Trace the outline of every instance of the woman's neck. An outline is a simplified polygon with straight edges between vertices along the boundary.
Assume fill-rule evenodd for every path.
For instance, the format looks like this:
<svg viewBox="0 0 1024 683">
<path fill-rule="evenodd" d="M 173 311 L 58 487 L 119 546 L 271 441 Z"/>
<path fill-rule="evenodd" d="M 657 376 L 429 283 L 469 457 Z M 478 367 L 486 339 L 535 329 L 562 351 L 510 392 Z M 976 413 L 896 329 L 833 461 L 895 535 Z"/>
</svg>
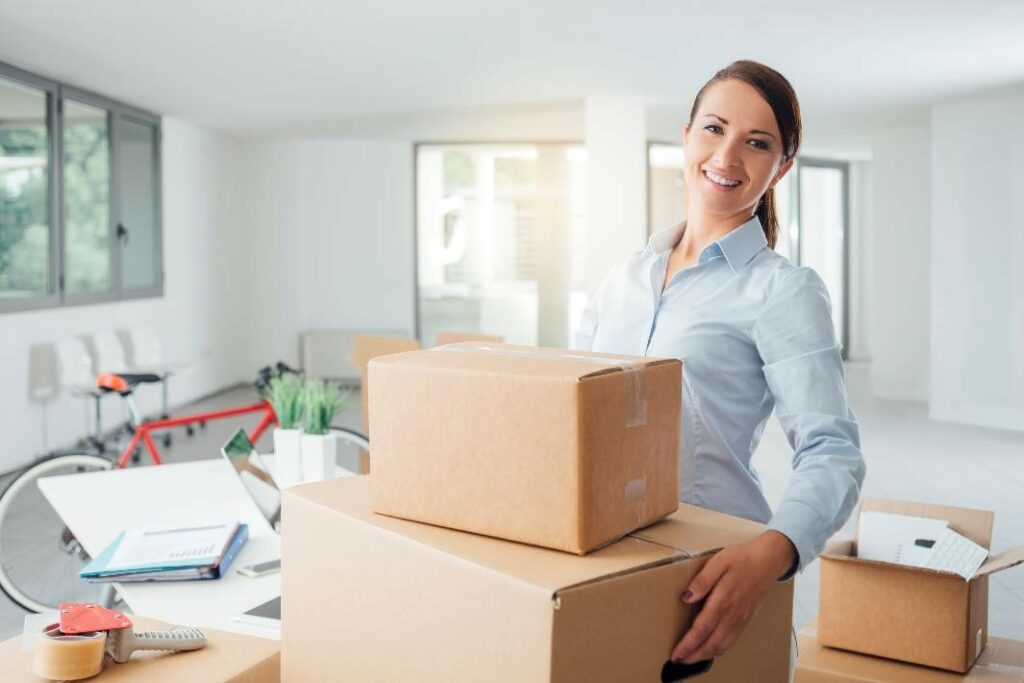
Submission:
<svg viewBox="0 0 1024 683">
<path fill-rule="evenodd" d="M 685 231 L 675 249 L 685 261 L 695 261 L 703 249 L 709 244 L 723 237 L 733 230 L 747 222 L 752 217 L 745 212 L 729 215 L 711 214 L 701 211 L 699 207 L 695 207 L 688 213 Z"/>
</svg>

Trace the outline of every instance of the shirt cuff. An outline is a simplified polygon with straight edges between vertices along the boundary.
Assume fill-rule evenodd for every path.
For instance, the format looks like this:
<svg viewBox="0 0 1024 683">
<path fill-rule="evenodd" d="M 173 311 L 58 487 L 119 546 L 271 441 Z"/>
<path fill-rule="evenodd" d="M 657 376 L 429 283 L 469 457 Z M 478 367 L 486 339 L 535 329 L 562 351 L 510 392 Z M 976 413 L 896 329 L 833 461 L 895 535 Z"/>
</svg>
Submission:
<svg viewBox="0 0 1024 683">
<path fill-rule="evenodd" d="M 798 571 L 802 571 L 806 565 L 813 561 L 817 555 L 813 529 L 810 528 L 818 516 L 817 512 L 810 506 L 800 501 L 790 500 L 781 503 L 767 525 L 767 529 L 776 531 L 787 537 L 796 549 L 797 555 L 797 560 L 788 572 L 778 580 L 783 581 L 790 579 Z"/>
</svg>

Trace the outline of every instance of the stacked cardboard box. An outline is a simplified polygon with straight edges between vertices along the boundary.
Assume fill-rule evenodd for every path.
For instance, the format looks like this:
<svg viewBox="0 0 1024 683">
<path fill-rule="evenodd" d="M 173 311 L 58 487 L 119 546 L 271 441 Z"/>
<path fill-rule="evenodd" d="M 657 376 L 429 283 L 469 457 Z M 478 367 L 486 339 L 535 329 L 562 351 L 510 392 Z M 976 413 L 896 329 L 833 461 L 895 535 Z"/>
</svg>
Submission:
<svg viewBox="0 0 1024 683">
<path fill-rule="evenodd" d="M 988 579 L 991 574 L 1024 563 L 1024 545 L 990 557 L 968 581 L 954 573 L 868 560 L 857 558 L 857 539 L 839 539 L 830 541 L 821 557 L 820 606 L 818 640 L 822 645 L 959 672 L 966 672 L 984 651 L 988 637 Z M 860 512 L 873 511 L 948 520 L 952 529 L 985 548 L 990 548 L 994 513 L 987 511 L 876 498 L 864 498 Z"/>
<path fill-rule="evenodd" d="M 678 597 L 714 551 L 761 534 L 761 525 L 697 508 L 677 510 L 681 369 L 680 362 L 487 343 L 453 345 L 374 358 L 369 363 L 369 415 L 373 454 L 373 475 L 287 489 L 283 500 L 283 672 L 285 680 L 590 682 L 675 681 L 703 670 L 670 663 L 667 658 L 698 610 Z M 735 646 L 700 679 L 706 681 L 786 681 L 789 669 L 792 583 L 778 584 Z"/>
<path fill-rule="evenodd" d="M 972 668 L 964 675 L 836 649 L 823 646 L 817 636 L 817 624 L 813 622 L 802 630 L 798 639 L 798 657 L 795 678 L 796 683 L 1019 683 L 1024 680 L 1024 643 L 1014 640 L 992 637 Z"/>
<path fill-rule="evenodd" d="M 376 358 L 370 362 L 369 412 L 373 447 L 373 508 L 375 512 L 582 554 L 609 543 L 677 509 L 682 369 L 679 360 L 642 358 L 498 344 L 483 345 L 467 343 Z"/>
<path fill-rule="evenodd" d="M 368 476 L 292 487 L 284 492 L 282 674 L 286 681 L 412 681 L 446 683 L 473 682 L 636 683 L 681 680 L 682 675 L 666 659 L 695 616 L 696 607 L 680 603 L 679 594 L 712 554 L 724 545 L 746 541 L 763 531 L 756 523 L 686 505 L 666 519 L 582 558 L 571 554 L 371 513 Z M 777 583 L 737 643 L 697 679 L 705 683 L 748 681 L 784 683 L 789 675 L 793 583 Z"/>
</svg>

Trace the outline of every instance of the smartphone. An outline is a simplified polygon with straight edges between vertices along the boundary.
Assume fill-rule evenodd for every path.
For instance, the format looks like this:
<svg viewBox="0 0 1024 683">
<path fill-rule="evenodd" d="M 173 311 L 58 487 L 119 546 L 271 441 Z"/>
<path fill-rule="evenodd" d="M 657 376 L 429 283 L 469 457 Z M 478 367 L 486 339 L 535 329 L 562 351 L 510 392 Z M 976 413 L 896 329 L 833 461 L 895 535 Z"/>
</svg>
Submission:
<svg viewBox="0 0 1024 683">
<path fill-rule="evenodd" d="M 259 563 L 239 568 L 238 573 L 251 578 L 255 578 L 267 575 L 279 571 L 282 563 L 279 559 Z"/>
</svg>

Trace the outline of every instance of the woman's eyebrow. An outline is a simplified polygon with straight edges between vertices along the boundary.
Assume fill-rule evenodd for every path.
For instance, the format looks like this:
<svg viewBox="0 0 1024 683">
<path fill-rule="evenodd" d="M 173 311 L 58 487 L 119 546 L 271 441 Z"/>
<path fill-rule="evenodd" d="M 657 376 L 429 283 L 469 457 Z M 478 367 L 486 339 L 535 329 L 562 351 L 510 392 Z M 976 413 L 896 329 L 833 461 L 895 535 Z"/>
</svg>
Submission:
<svg viewBox="0 0 1024 683">
<path fill-rule="evenodd" d="M 773 139 L 775 139 L 776 136 L 770 132 L 756 129 L 750 131 L 750 134 L 760 134 L 765 135 Z M 704 116 L 707 117 L 711 117 L 716 119 L 725 125 L 728 125 L 728 121 L 722 117 L 713 113 L 709 113 Z"/>
</svg>

